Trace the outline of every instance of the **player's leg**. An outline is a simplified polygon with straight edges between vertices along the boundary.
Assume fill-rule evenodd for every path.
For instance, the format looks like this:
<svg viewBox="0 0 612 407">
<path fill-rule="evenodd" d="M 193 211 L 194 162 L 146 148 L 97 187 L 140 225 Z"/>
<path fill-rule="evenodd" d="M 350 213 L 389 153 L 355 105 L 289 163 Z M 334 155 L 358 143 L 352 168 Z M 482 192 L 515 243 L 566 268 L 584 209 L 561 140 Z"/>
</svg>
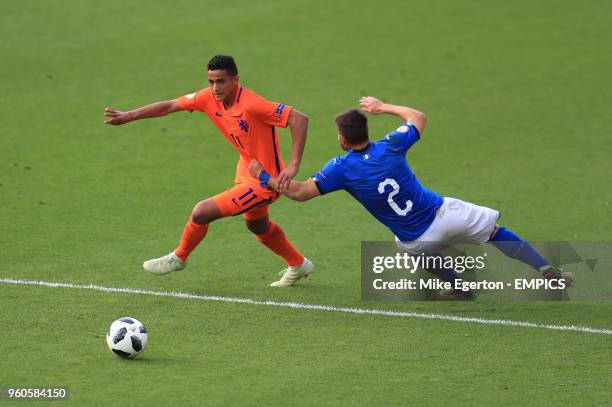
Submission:
<svg viewBox="0 0 612 407">
<path fill-rule="evenodd" d="M 475 299 L 475 295 L 473 291 L 469 290 L 463 290 L 453 287 L 459 287 L 455 284 L 459 283 L 463 280 L 457 272 L 451 267 L 445 265 L 445 260 L 441 253 L 436 253 L 428 255 L 428 261 L 431 266 L 426 268 L 426 270 L 440 279 L 451 283 L 453 288 L 441 290 L 439 294 L 441 299 L 467 300 L 471 300 Z"/>
<path fill-rule="evenodd" d="M 251 210 L 245 213 L 244 217 L 247 228 L 255 235 L 256 239 L 267 247 L 276 254 L 282 257 L 289 267 L 295 267 L 300 265 L 304 262 L 304 257 L 292 244 L 287 238 L 283 230 L 274 221 L 269 219 L 268 212 L 268 205 L 262 205 Z"/>
<path fill-rule="evenodd" d="M 573 273 L 563 272 L 559 269 L 553 266 L 531 246 L 528 242 L 523 239 L 513 231 L 496 223 L 494 229 L 490 236 L 489 242 L 495 246 L 499 250 L 507 256 L 529 265 L 536 270 L 542 273 L 543 276 L 548 279 L 557 279 L 564 278 L 569 284 L 573 279 Z"/>
<path fill-rule="evenodd" d="M 461 280 L 461 278 L 457 272 L 453 268 L 445 266 L 444 256 L 440 253 L 427 254 L 429 266 L 424 269 L 444 281 L 451 282 L 454 286 L 455 281 Z"/>
<path fill-rule="evenodd" d="M 447 239 L 452 241 L 476 244 L 491 243 L 507 256 L 527 264 L 542 273 L 544 277 L 554 279 L 562 278 L 562 272 L 552 266 L 527 242 L 510 230 L 499 226 L 497 222 L 500 213 L 493 209 L 477 205 L 457 199 L 445 197 L 445 203 L 447 207 L 444 216 L 444 226 Z M 567 274 L 567 282 L 571 281 L 571 276 Z"/>
<path fill-rule="evenodd" d="M 205 237 L 208 229 L 208 224 L 213 221 L 222 217 L 221 212 L 212 197 L 199 202 L 195 206 L 185 227 L 177 249 L 168 255 L 159 258 L 146 261 L 142 266 L 148 271 L 157 275 L 167 274 L 173 271 L 181 270 L 185 268 L 187 259 L 190 254 Z"/>
<path fill-rule="evenodd" d="M 271 284 L 271 286 L 278 287 L 284 287 L 291 286 L 300 279 L 309 275 L 313 271 L 314 265 L 300 253 L 286 237 L 282 229 L 273 221 L 269 219 L 268 212 L 268 204 L 264 204 L 251 209 L 244 213 L 245 222 L 248 229 L 255 235 L 256 239 L 285 260 L 288 267 L 281 272 L 281 279 Z"/>
<path fill-rule="evenodd" d="M 198 203 L 193 210 L 189 220 L 186 225 L 178 247 L 174 252 L 181 260 L 186 261 L 188 257 L 191 253 L 205 237 L 208 230 L 208 225 L 212 222 L 222 217 L 221 211 L 215 202 L 214 198 L 209 198 Z"/>
<path fill-rule="evenodd" d="M 452 245 L 445 241 L 446 228 L 441 224 L 441 218 L 445 208 L 443 207 L 437 213 L 434 221 L 424 234 L 414 241 L 408 242 L 402 242 L 396 237 L 397 246 L 412 256 L 427 255 L 429 267 L 424 267 L 425 270 L 444 281 L 450 282 L 454 288 L 457 281 L 463 280 L 458 273 L 451 267 L 445 266 L 445 261 L 440 251 L 447 248 Z M 464 291 L 453 289 L 441 290 L 440 295 L 442 299 L 459 299 L 466 300 L 474 299 L 476 295 L 471 291 Z"/>
</svg>

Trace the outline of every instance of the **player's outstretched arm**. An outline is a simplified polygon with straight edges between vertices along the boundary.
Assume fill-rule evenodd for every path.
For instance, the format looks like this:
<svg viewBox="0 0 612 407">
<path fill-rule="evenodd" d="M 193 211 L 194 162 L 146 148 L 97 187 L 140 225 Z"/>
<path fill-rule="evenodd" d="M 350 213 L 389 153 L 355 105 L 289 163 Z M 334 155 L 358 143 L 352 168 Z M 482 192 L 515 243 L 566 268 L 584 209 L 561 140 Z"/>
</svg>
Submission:
<svg viewBox="0 0 612 407">
<path fill-rule="evenodd" d="M 305 181 L 296 181 L 292 180 L 282 194 L 293 200 L 301 202 L 309 200 L 315 197 L 320 196 L 320 192 L 314 181 L 310 179 Z M 279 185 L 279 179 L 276 177 L 271 177 L 268 182 L 268 186 L 278 191 Z"/>
<path fill-rule="evenodd" d="M 279 175 L 279 191 L 282 192 L 287 188 L 289 183 L 295 176 L 298 172 L 307 138 L 308 118 L 305 114 L 294 109 L 290 113 L 288 120 L 288 127 L 290 128 L 292 139 L 292 147 L 291 162 Z"/>
<path fill-rule="evenodd" d="M 121 111 L 117 110 L 112 107 L 106 107 L 104 113 L 106 117 L 111 117 L 103 123 L 114 125 L 122 125 L 132 121 L 148 118 L 162 117 L 162 116 L 182 110 L 177 100 L 176 100 L 162 101 L 158 102 L 136 109 L 129 111 Z"/>
<path fill-rule="evenodd" d="M 427 118 L 425 114 L 409 107 L 402 106 L 385 103 L 374 97 L 368 96 L 361 98 L 359 102 L 363 111 L 372 114 L 376 115 L 385 113 L 394 115 L 402 118 L 407 122 L 411 122 L 417 129 L 420 135 L 422 135 L 427 123 Z"/>
<path fill-rule="evenodd" d="M 279 177 L 270 177 L 265 171 L 262 165 L 256 160 L 252 160 L 249 166 L 249 170 L 250 174 L 259 179 L 262 180 L 262 172 L 266 174 L 268 178 L 266 182 L 268 187 L 280 192 L 284 195 L 293 200 L 300 201 L 300 202 L 309 200 L 320 195 L 320 191 L 313 180 L 308 180 L 303 182 L 297 181 L 290 181 L 282 192 L 280 190 L 280 181 Z"/>
</svg>

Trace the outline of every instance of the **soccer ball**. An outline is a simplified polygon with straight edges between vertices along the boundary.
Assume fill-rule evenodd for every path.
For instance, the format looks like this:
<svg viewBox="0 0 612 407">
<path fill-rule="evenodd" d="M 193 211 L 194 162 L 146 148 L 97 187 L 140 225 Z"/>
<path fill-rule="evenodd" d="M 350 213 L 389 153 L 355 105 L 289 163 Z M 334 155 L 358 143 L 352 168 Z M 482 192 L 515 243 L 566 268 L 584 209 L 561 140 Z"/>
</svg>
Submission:
<svg viewBox="0 0 612 407">
<path fill-rule="evenodd" d="M 113 322 L 107 332 L 106 339 L 109 349 L 117 355 L 123 358 L 133 358 L 143 352 L 147 344 L 148 338 L 147 332 L 145 326 L 139 321 L 130 317 L 123 317 Z"/>
</svg>

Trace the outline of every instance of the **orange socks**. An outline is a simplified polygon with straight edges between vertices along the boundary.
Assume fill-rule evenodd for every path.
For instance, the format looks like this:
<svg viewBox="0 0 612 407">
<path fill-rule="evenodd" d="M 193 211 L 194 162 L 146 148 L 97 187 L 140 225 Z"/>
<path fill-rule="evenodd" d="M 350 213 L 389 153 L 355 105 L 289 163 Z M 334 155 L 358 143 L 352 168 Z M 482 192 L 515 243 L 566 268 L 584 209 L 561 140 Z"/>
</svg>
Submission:
<svg viewBox="0 0 612 407">
<path fill-rule="evenodd" d="M 261 242 L 279 256 L 283 257 L 289 266 L 297 266 L 302 264 L 305 258 L 300 254 L 286 237 L 282 229 L 274 222 L 270 220 L 270 226 L 267 232 L 260 235 L 256 235 L 257 240 Z M 190 254 L 205 237 L 208 229 L 208 224 L 202 225 L 195 223 L 190 219 L 186 225 L 180 241 L 179 247 L 174 252 L 181 260 L 186 261 Z"/>
<path fill-rule="evenodd" d="M 286 237 L 282 229 L 274 222 L 270 220 L 270 226 L 267 232 L 260 235 L 256 235 L 257 240 L 261 242 L 279 256 L 283 257 L 289 266 L 297 266 L 302 264 L 305 258 L 300 254 Z"/>
<path fill-rule="evenodd" d="M 175 254 L 182 260 L 185 261 L 190 254 L 203 239 L 207 232 L 208 228 L 208 224 L 202 225 L 195 223 L 190 219 L 186 225 L 182 236 L 180 242 L 179 247 L 175 250 Z"/>
</svg>

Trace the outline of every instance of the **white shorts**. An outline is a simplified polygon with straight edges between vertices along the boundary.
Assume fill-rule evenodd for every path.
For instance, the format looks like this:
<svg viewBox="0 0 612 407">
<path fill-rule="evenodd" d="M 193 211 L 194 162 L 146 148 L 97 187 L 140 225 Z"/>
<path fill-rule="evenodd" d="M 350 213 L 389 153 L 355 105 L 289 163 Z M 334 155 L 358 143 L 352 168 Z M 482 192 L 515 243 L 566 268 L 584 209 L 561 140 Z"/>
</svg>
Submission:
<svg viewBox="0 0 612 407">
<path fill-rule="evenodd" d="M 488 241 L 500 216 L 498 211 L 453 198 L 445 197 L 444 201 L 432 223 L 426 231 L 414 241 L 402 242 L 396 237 L 398 247 L 412 255 L 433 254 L 450 246 L 455 243 L 482 244 Z"/>
</svg>

